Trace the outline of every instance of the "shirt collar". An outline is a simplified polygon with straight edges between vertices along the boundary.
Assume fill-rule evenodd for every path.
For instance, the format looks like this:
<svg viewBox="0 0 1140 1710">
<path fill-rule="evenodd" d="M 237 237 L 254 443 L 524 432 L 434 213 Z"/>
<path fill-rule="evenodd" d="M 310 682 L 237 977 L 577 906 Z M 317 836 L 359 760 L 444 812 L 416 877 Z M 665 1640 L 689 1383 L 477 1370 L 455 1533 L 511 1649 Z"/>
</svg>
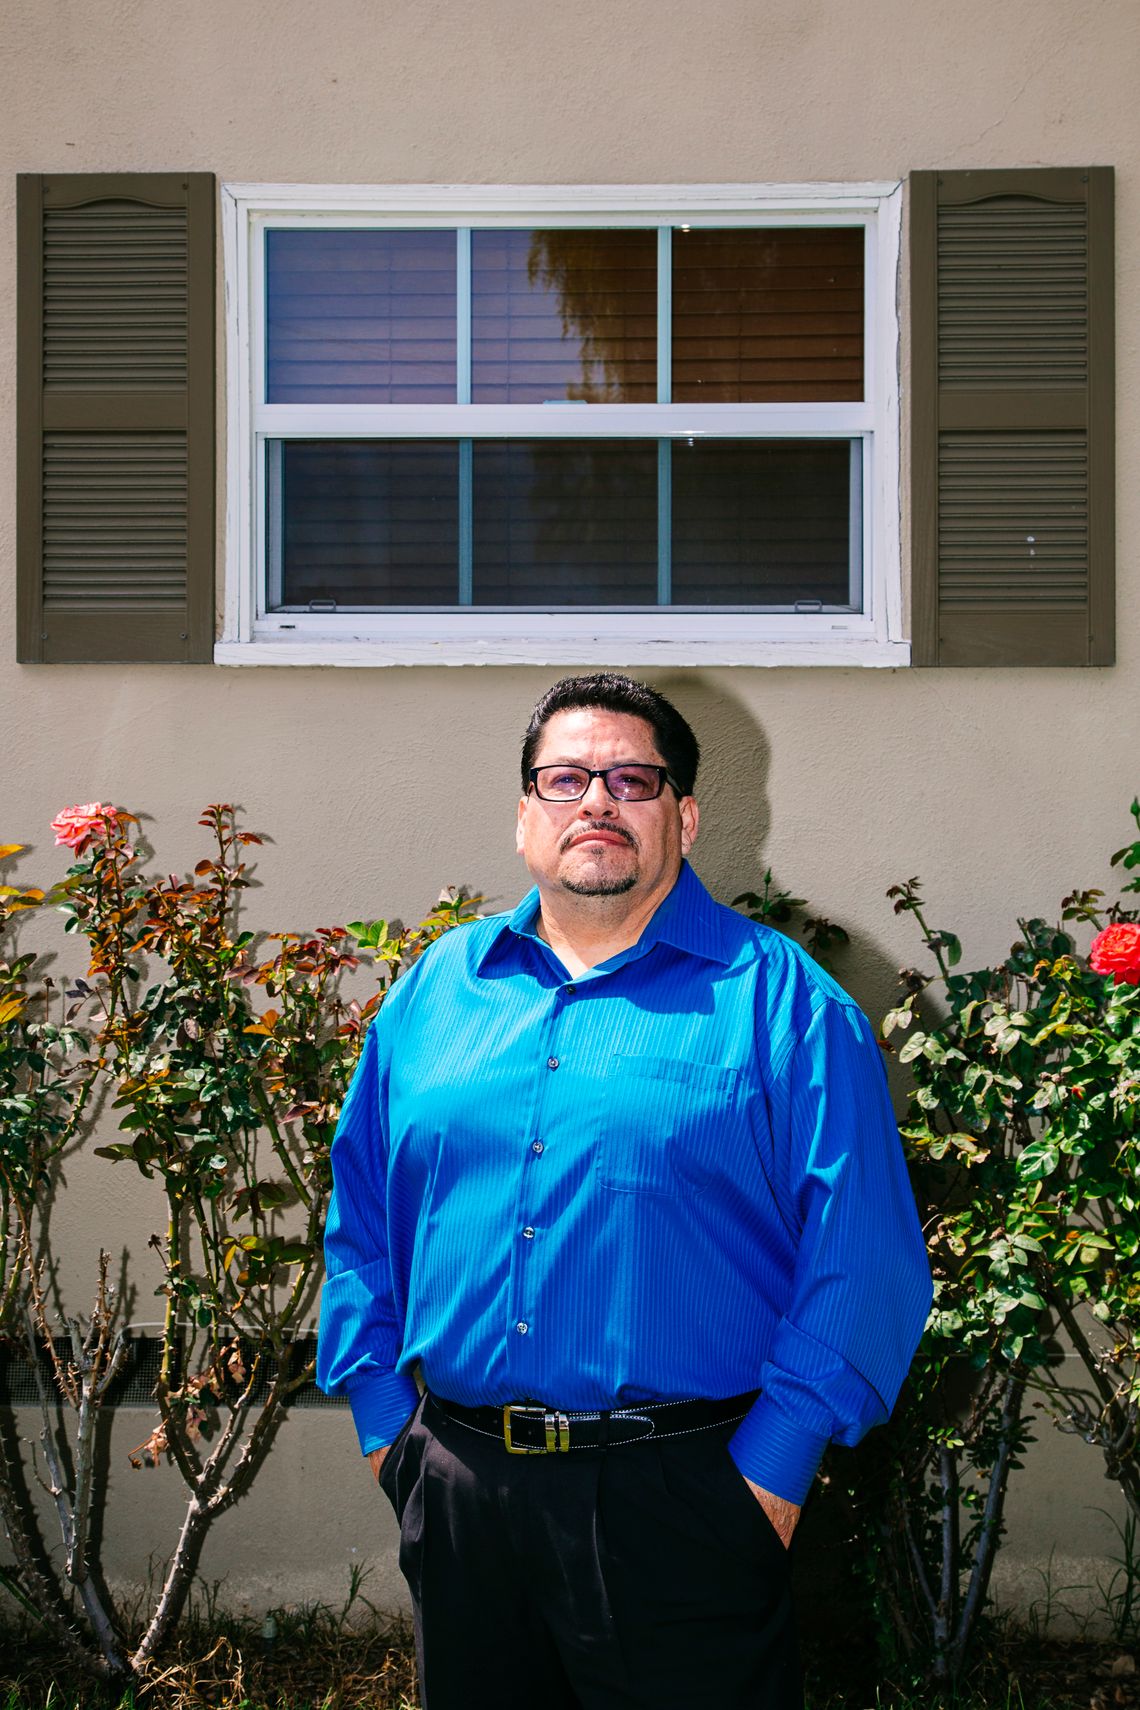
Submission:
<svg viewBox="0 0 1140 1710">
<path fill-rule="evenodd" d="M 727 965 L 733 958 L 725 944 L 719 906 L 687 862 L 683 860 L 676 883 L 650 919 L 636 945 L 622 955 L 630 959 L 644 954 L 658 942 L 663 942 L 682 952 Z M 534 886 L 510 914 L 501 917 L 501 923 L 479 960 L 477 970 L 480 974 L 496 950 L 511 938 L 529 938 L 541 943 L 537 931 L 539 892 Z"/>
</svg>

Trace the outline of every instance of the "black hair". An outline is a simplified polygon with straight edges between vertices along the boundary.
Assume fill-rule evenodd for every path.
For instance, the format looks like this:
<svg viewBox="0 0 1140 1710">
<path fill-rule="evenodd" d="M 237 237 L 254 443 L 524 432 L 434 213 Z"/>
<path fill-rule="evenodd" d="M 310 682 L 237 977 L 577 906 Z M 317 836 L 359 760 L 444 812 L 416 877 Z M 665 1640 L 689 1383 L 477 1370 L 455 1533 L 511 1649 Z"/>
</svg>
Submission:
<svg viewBox="0 0 1140 1710">
<path fill-rule="evenodd" d="M 682 796 L 693 794 L 700 758 L 699 743 L 686 720 L 667 698 L 646 684 L 616 672 L 606 671 L 563 679 L 547 690 L 535 706 L 524 734 L 521 762 L 522 787 L 525 794 L 529 787 L 529 775 L 543 730 L 550 717 L 565 710 L 594 708 L 639 717 L 651 727 L 655 745 Z"/>
</svg>

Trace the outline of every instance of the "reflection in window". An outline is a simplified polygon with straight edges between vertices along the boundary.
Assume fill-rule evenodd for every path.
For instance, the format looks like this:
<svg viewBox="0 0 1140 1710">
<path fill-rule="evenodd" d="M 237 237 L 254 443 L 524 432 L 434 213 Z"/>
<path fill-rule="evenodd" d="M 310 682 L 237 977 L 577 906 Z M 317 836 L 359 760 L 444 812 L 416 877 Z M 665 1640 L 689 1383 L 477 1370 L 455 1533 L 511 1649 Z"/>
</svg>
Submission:
<svg viewBox="0 0 1140 1710">
<path fill-rule="evenodd" d="M 478 403 L 539 403 L 556 400 L 614 403 L 654 402 L 656 395 L 657 286 L 656 271 L 657 238 L 653 230 L 558 229 L 533 231 L 477 230 L 471 235 L 472 323 L 472 401 Z"/>
<path fill-rule="evenodd" d="M 863 397 L 863 228 L 779 228 L 674 230 L 672 242 L 672 394 L 674 401 L 694 403 L 860 401 Z"/>
</svg>

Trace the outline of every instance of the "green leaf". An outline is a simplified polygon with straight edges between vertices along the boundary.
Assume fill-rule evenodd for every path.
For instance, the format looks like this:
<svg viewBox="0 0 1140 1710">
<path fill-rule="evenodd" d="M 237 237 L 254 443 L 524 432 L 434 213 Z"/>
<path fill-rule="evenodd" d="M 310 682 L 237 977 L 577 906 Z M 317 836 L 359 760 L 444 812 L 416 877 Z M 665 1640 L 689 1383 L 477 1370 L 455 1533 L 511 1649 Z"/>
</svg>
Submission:
<svg viewBox="0 0 1140 1710">
<path fill-rule="evenodd" d="M 357 921 L 349 923 L 346 929 L 350 935 L 354 937 L 363 948 L 376 948 L 385 942 L 388 936 L 388 924 L 384 919 L 371 922 Z"/>
<path fill-rule="evenodd" d="M 291 1184 L 283 1181 L 264 1181 L 257 1184 L 258 1199 L 263 1210 L 275 1209 L 291 1204 L 296 1197 L 296 1191 Z"/>
<path fill-rule="evenodd" d="M 1023 1180 L 1030 1181 L 1047 1178 L 1057 1169 L 1061 1156 L 1058 1144 L 1047 1134 L 1029 1142 L 1020 1153 L 1016 1162 L 1017 1173 Z"/>
<path fill-rule="evenodd" d="M 311 1256 L 312 1249 L 308 1244 L 302 1241 L 282 1242 L 276 1256 L 279 1262 L 289 1264 L 303 1263 Z"/>
</svg>

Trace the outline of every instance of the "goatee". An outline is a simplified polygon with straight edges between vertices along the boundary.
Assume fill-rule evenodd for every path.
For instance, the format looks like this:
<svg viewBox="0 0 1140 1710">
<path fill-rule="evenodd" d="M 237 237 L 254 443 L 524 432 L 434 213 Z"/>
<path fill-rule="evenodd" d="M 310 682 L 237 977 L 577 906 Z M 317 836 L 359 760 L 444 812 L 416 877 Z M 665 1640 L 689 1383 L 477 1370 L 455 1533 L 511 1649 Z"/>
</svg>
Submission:
<svg viewBox="0 0 1140 1710">
<path fill-rule="evenodd" d="M 633 888 L 637 881 L 637 873 L 627 873 L 626 875 L 609 879 L 599 877 L 589 878 L 562 878 L 561 883 L 565 890 L 581 896 L 613 896 L 623 894 Z"/>
</svg>

